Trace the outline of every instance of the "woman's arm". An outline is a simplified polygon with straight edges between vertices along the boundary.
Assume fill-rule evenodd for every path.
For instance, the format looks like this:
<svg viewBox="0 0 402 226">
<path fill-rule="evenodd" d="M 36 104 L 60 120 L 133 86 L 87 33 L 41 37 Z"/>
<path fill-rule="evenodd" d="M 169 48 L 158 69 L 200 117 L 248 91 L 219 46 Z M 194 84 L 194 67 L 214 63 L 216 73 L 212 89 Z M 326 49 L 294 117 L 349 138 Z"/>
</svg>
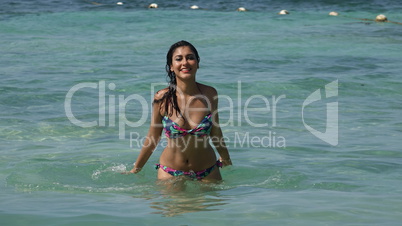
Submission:
<svg viewBox="0 0 402 226">
<path fill-rule="evenodd" d="M 211 130 L 210 138 L 211 138 L 213 144 L 217 150 L 220 156 L 220 160 L 221 160 L 224 166 L 231 165 L 232 165 L 232 163 L 230 157 L 229 152 L 226 146 L 222 131 L 220 127 L 219 121 L 218 106 L 218 96 L 217 92 L 214 88 L 212 93 L 213 95 L 212 100 L 210 99 L 212 103 L 211 106 L 212 116 L 213 126 Z"/>
<path fill-rule="evenodd" d="M 128 173 L 136 173 L 140 172 L 142 168 L 146 163 L 152 154 L 160 140 L 162 131 L 163 129 L 161 122 L 162 122 L 162 116 L 160 112 L 161 103 L 162 101 L 155 103 L 155 101 L 154 101 L 152 109 L 152 113 L 150 127 L 142 148 L 133 167 L 133 169 Z M 160 93 L 156 93 L 155 96 L 154 100 L 155 100 L 159 99 L 160 95 Z"/>
</svg>

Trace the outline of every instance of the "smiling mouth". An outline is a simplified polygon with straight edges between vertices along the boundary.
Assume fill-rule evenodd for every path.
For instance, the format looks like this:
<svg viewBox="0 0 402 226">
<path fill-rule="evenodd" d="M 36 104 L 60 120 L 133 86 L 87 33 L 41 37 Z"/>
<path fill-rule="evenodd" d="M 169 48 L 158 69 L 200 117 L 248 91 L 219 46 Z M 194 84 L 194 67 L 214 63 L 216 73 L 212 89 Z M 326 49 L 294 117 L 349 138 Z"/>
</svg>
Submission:
<svg viewBox="0 0 402 226">
<path fill-rule="evenodd" d="M 181 69 L 180 71 L 186 73 L 190 72 L 192 70 L 188 68 L 183 68 L 185 69 Z"/>
</svg>

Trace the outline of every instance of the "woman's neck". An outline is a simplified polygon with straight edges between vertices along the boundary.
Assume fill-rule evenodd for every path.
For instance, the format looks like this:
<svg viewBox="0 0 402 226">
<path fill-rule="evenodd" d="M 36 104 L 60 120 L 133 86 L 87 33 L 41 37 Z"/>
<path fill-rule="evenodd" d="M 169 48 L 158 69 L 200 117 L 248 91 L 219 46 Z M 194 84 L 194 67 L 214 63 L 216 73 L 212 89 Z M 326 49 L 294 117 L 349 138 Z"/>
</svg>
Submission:
<svg viewBox="0 0 402 226">
<path fill-rule="evenodd" d="M 199 89 L 197 84 L 194 80 L 192 81 L 187 81 L 185 82 L 177 80 L 177 86 L 176 91 L 178 95 L 190 96 L 195 95 L 199 93 Z"/>
</svg>

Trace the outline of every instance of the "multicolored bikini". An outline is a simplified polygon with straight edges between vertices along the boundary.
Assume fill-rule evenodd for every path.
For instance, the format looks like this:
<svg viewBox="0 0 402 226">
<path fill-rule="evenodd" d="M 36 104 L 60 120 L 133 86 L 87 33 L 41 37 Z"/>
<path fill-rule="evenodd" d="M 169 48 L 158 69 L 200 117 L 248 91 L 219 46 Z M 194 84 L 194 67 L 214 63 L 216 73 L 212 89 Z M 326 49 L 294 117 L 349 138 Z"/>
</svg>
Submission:
<svg viewBox="0 0 402 226">
<path fill-rule="evenodd" d="M 168 173 L 173 176 L 181 176 L 183 175 L 188 177 L 191 179 L 201 180 L 202 179 L 209 175 L 215 168 L 216 166 L 218 167 L 222 167 L 222 162 L 218 161 L 214 164 L 214 165 L 204 170 L 198 171 L 189 171 L 189 172 L 177 170 L 164 166 L 160 164 L 156 164 L 156 167 L 154 168 L 158 169 L 160 168 L 164 171 Z"/>
<path fill-rule="evenodd" d="M 193 129 L 188 130 L 181 128 L 178 124 L 173 121 L 166 115 L 163 117 L 162 122 L 165 133 L 166 136 L 171 139 L 174 139 L 188 135 L 194 135 L 200 137 L 206 136 L 210 134 L 212 127 L 212 113 L 205 116 L 198 126 Z M 185 172 L 187 171 L 176 170 L 166 166 L 160 164 L 156 164 L 156 169 L 160 169 L 159 168 L 173 176 L 181 176 L 183 175 L 193 179 L 201 180 L 207 176 L 217 167 L 222 167 L 222 163 L 218 160 L 214 165 L 204 170 L 198 171 L 193 171 Z"/>
<path fill-rule="evenodd" d="M 209 113 L 209 114 L 205 116 L 198 126 L 193 129 L 187 130 L 186 130 L 182 128 L 176 123 L 169 118 L 169 117 L 165 115 L 162 120 L 163 127 L 165 132 L 165 135 L 169 138 L 173 139 L 185 136 L 188 134 L 193 135 L 200 137 L 204 136 L 209 135 L 212 128 L 212 113 Z"/>
</svg>

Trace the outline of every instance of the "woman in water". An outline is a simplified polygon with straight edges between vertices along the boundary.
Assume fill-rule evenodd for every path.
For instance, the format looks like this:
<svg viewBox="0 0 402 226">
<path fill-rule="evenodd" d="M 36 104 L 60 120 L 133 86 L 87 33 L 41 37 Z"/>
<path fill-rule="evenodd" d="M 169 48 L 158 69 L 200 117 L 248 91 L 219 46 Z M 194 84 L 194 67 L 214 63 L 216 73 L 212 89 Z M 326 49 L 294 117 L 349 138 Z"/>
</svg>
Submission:
<svg viewBox="0 0 402 226">
<path fill-rule="evenodd" d="M 166 72 L 170 80 L 168 87 L 157 92 L 154 97 L 151 121 L 149 130 L 143 146 L 133 168 L 129 173 L 138 173 L 146 163 L 160 140 L 163 131 L 168 139 L 167 145 L 160 157 L 160 163 L 155 165 L 158 172 L 158 179 L 164 180 L 177 177 L 181 177 L 209 182 L 212 181 L 218 181 L 222 179 L 220 172 L 219 167 L 232 165 L 229 153 L 226 147 L 221 129 L 219 125 L 217 91 L 212 87 L 196 82 L 196 73 L 199 67 L 200 58 L 197 51 L 193 45 L 185 41 L 179 41 L 171 46 L 167 54 Z M 211 140 L 220 156 L 218 162 L 214 150 L 208 141 Z"/>
</svg>

